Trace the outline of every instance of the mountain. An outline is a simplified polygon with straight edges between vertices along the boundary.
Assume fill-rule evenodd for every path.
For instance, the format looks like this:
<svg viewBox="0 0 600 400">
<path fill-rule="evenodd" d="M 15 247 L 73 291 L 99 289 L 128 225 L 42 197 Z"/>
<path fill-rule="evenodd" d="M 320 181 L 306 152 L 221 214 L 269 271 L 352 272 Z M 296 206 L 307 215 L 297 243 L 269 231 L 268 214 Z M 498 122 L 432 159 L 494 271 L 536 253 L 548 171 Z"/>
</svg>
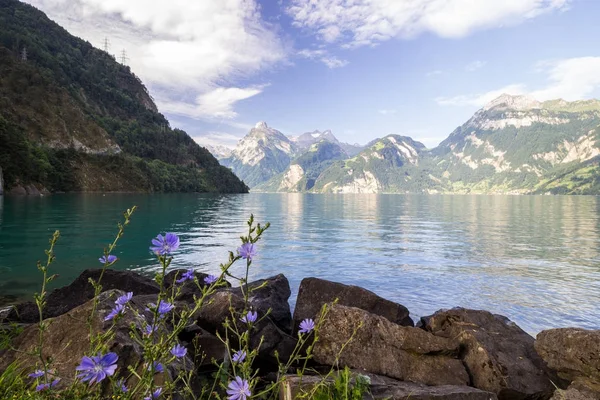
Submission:
<svg viewBox="0 0 600 400">
<path fill-rule="evenodd" d="M 253 188 L 254 191 L 277 192 L 304 192 L 312 189 L 316 180 L 321 174 L 326 169 L 337 160 L 343 160 L 349 157 L 347 153 L 342 149 L 340 145 L 323 138 L 321 141 L 314 143 L 303 153 L 292 161 L 288 167 L 284 172 L 273 177 L 267 182 Z"/>
<path fill-rule="evenodd" d="M 255 189 L 261 191 L 299 191 L 345 193 L 427 193 L 600 194 L 600 100 L 591 100 L 568 102 L 562 99 L 542 102 L 526 96 L 513 96 L 504 94 L 481 108 L 464 124 L 456 129 L 436 148 L 428 151 L 422 144 L 404 136 L 392 135 L 372 141 L 357 155 L 343 158 L 343 154 L 324 147 L 325 140 L 311 145 L 310 150 L 294 159 L 286 170 Z M 300 146 L 312 140 L 305 134 L 295 140 Z M 323 136 L 317 131 L 309 134 L 317 136 Z"/>
<path fill-rule="evenodd" d="M 95 48 L 89 43 L 71 35 L 40 11 L 17 0 L 0 0 L 0 148 L 0 162 L 6 191 L 25 191 L 24 187 L 57 191 L 158 191 L 245 192 L 248 188 L 205 149 L 196 144 L 184 131 L 170 128 L 168 121 L 158 111 L 150 94 L 139 78 L 132 73 L 129 67 L 117 63 L 111 55 Z"/>
<path fill-rule="evenodd" d="M 290 139 L 295 142 L 299 151 L 307 151 L 312 145 L 324 140 L 335 144 L 341 147 L 349 156 L 353 156 L 359 153 L 364 148 L 357 144 L 340 143 L 330 130 L 320 131 L 316 130 L 312 132 L 307 132 L 297 137 L 291 137 Z"/>
<path fill-rule="evenodd" d="M 531 193 L 550 192 L 577 193 L 588 192 L 595 184 L 588 179 L 585 185 L 576 181 L 586 178 L 580 174 L 588 175 L 600 152 L 598 140 L 600 121 L 600 100 L 569 102 L 558 100 L 543 102 L 524 96 L 502 95 L 485 106 L 463 125 L 457 129 L 432 152 L 434 162 L 440 169 L 440 178 L 449 186 L 448 192 L 502 193 Z M 570 184 L 564 187 L 556 182 L 557 177 L 573 174 L 569 179 Z M 555 182 L 548 187 L 550 181 Z"/>
<path fill-rule="evenodd" d="M 423 160 L 427 153 L 424 145 L 406 136 L 389 135 L 371 143 L 367 148 L 354 157 L 346 160 L 336 162 L 322 172 L 316 181 L 312 191 L 317 192 L 340 193 L 375 193 L 386 192 L 393 193 L 420 192 L 424 190 L 424 186 L 431 191 L 441 191 L 436 179 L 430 175 L 428 168 L 423 166 Z"/>
<path fill-rule="evenodd" d="M 231 155 L 233 150 L 227 146 L 219 145 L 211 146 L 213 145 L 206 145 L 202 146 L 204 147 L 218 160 L 232 156 Z"/>
<path fill-rule="evenodd" d="M 259 122 L 250 131 L 238 144 L 229 157 L 220 160 L 221 164 L 228 167 L 241 179 L 248 185 L 252 187 L 268 180 L 274 176 L 284 171 L 289 165 L 293 157 L 297 152 L 297 148 L 296 144 L 283 134 L 275 129 L 271 128 L 264 122 Z"/>
</svg>

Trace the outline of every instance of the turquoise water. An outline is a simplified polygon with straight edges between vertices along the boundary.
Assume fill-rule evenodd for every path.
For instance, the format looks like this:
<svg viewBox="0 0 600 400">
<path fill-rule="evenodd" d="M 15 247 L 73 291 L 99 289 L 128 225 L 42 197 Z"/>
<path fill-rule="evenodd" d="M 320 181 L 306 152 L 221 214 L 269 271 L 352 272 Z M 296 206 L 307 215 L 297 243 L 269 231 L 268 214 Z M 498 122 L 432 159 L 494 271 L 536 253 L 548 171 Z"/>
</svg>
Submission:
<svg viewBox="0 0 600 400">
<path fill-rule="evenodd" d="M 0 296 L 28 296 L 39 287 L 39 274 L 35 266 L 36 260 L 44 258 L 44 249 L 53 230 L 60 229 L 62 236 L 56 248 L 57 261 L 51 269 L 60 275 L 56 285 L 65 285 L 86 268 L 101 266 L 97 260 L 113 237 L 122 211 L 135 204 L 139 207 L 115 254 L 120 258 L 117 267 L 151 273 L 157 269 L 156 263 L 148 248 L 151 238 L 160 232 L 173 231 L 180 235 L 182 244 L 172 266 L 216 273 L 246 229 L 245 221 L 252 212 L 259 222 L 271 221 L 272 227 L 265 233 L 251 278 L 261 278 L 283 272 L 292 284 L 292 305 L 302 277 L 314 276 L 362 286 L 408 307 L 414 318 L 429 314 L 439 309 L 457 306 L 488 310 L 506 315 L 532 334 L 549 327 L 570 326 L 600 329 L 600 205 L 597 197 L 511 196 L 342 195 L 283 194 L 211 195 L 174 195 L 90 194 L 86 195 L 57 195 L 40 198 L 0 198 Z"/>
</svg>

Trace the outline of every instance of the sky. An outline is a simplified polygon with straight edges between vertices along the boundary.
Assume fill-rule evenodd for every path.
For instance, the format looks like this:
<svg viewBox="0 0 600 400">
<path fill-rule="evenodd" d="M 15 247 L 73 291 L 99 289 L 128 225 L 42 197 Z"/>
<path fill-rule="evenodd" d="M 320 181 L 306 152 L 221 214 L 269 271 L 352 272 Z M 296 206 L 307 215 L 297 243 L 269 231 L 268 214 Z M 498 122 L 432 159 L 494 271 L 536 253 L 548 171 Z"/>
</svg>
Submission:
<svg viewBox="0 0 600 400">
<path fill-rule="evenodd" d="M 531 95 L 539 100 L 562 98 L 570 101 L 600 97 L 600 22 L 600 0 L 158 0 L 26 0 L 72 33 L 103 49 L 105 37 L 109 42 L 109 52 L 119 59 L 125 50 L 127 64 L 147 85 L 161 112 L 170 120 L 171 126 L 185 130 L 200 144 L 233 146 L 260 120 L 287 135 L 330 129 L 340 141 L 363 144 L 389 134 L 407 135 L 433 148 L 486 103 L 503 93 Z"/>
</svg>

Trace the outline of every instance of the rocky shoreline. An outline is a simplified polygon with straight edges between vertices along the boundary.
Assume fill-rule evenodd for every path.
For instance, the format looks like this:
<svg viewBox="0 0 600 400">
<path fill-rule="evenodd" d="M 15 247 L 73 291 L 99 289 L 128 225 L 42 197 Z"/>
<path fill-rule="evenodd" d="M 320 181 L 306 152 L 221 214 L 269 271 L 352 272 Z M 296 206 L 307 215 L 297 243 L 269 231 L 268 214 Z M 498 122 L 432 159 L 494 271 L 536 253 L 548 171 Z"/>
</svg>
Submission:
<svg viewBox="0 0 600 400">
<path fill-rule="evenodd" d="M 277 358 L 284 360 L 291 354 L 297 342 L 296 331 L 304 318 L 318 318 L 323 305 L 335 302 L 324 317 L 314 350 L 313 367 L 317 370 L 333 365 L 349 368 L 370 378 L 372 399 L 455 400 L 567 400 L 600 399 L 600 330 L 562 328 L 543 331 L 533 338 L 506 317 L 485 311 L 460 308 L 439 311 L 414 323 L 407 308 L 378 296 L 366 289 L 309 277 L 302 281 L 293 315 L 288 302 L 291 292 L 287 277 L 280 275 L 247 284 L 258 289 L 252 292 L 249 305 L 261 315 L 271 311 L 257 326 L 251 341 L 257 345 L 264 337 L 256 363 L 265 379 L 275 370 Z M 89 347 L 84 315 L 89 315 L 93 291 L 88 279 L 98 279 L 100 270 L 86 270 L 71 284 L 48 294 L 44 317 L 53 319 L 46 333 L 48 348 L 58 372 L 68 376 Z M 194 317 L 194 321 L 178 337 L 189 350 L 189 362 L 168 366 L 171 377 L 193 364 L 200 381 L 215 368 L 211 360 L 222 361 L 226 356 L 225 348 L 216 335 L 223 332 L 223 323 L 233 309 L 243 308 L 242 289 L 228 286 L 218 290 Z M 129 271 L 106 270 L 102 280 L 103 290 L 98 308 L 100 316 L 109 312 L 114 303 L 114 297 L 127 292 L 135 292 L 132 303 L 142 311 L 148 302 L 155 301 L 160 287 L 153 280 Z M 39 315 L 34 302 L 26 302 L 1 309 L 0 316 L 3 326 L 18 324 L 25 329 L 12 342 L 15 348 L 26 351 L 35 345 Z M 119 322 L 112 349 L 124 364 L 141 357 L 142 351 L 127 333 L 130 325 L 140 323 L 127 317 Z M 300 388 L 315 382 L 317 378 L 290 375 L 280 395 L 280 399 L 291 400 Z M 17 358 L 25 368 L 36 361 L 11 350 L 0 351 L 0 373 Z M 187 282 L 176 300 L 176 305 L 190 304 L 201 291 L 191 282 Z M 165 276 L 165 287 L 172 286 L 178 269 Z M 107 323 L 100 317 L 93 323 L 101 330 Z M 208 275 L 196 272 L 199 283 Z M 349 344 L 339 353 L 351 337 Z"/>
</svg>

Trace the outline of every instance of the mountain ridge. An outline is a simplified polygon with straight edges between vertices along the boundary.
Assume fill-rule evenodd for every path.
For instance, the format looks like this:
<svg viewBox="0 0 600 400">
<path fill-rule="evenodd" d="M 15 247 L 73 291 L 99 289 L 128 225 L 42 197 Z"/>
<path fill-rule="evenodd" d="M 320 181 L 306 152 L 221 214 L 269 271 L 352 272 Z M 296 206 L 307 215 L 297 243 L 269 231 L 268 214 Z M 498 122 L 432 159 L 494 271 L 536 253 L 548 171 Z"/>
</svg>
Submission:
<svg viewBox="0 0 600 400">
<path fill-rule="evenodd" d="M 300 160 L 308 149 L 306 145 L 330 134 L 337 140 L 330 131 L 312 131 L 291 139 L 298 144 L 298 152 L 291 154 L 289 165 L 283 170 L 282 164 L 268 179 L 251 185 L 255 191 L 361 192 L 425 193 L 600 193 L 600 183 L 596 177 L 599 173 L 596 160 L 600 153 L 600 101 L 595 99 L 570 102 L 560 99 L 540 102 L 530 96 L 502 94 L 479 109 L 462 125 L 457 128 L 435 148 L 430 149 L 406 136 L 388 135 L 369 142 L 358 155 L 350 155 L 344 160 L 334 157 L 330 160 L 320 159 L 318 168 L 305 168 Z M 315 180 L 304 187 L 303 179 Z M 318 172 L 319 176 L 307 178 Z"/>
<path fill-rule="evenodd" d="M 245 192 L 249 189 L 205 149 L 196 144 L 184 131 L 171 127 L 165 117 L 159 113 L 150 94 L 142 82 L 127 66 L 117 63 L 111 55 L 72 35 L 34 7 L 16 0 L 0 0 L 0 133 L 0 165 L 3 171 L 6 192 L 46 190 L 52 191 Z"/>
</svg>

